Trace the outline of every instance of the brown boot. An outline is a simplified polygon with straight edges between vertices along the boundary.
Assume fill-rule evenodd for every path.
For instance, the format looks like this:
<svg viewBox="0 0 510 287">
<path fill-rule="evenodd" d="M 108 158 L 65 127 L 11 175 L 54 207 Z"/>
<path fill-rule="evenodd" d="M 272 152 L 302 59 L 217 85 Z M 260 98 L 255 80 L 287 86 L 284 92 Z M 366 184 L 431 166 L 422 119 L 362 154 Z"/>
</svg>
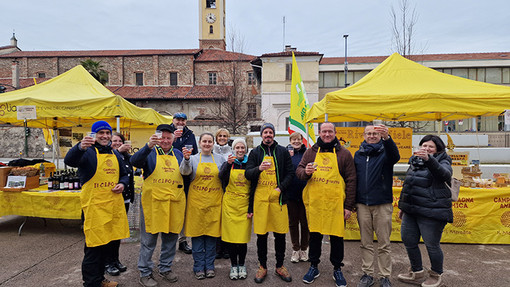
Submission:
<svg viewBox="0 0 510 287">
<path fill-rule="evenodd" d="M 407 283 L 420 285 L 425 279 L 425 272 L 423 269 L 419 271 L 415 272 L 414 273 L 410 267 L 408 273 L 399 274 L 397 278 L 400 281 Z"/>
<path fill-rule="evenodd" d="M 109 281 L 108 279 L 104 279 L 101 283 L 101 287 L 117 287 L 118 285 L 118 283 L 113 281 Z"/>
<path fill-rule="evenodd" d="M 442 274 L 439 274 L 431 270 L 429 272 L 429 277 L 420 285 L 423 287 L 437 287 L 441 285 L 442 281 Z"/>
</svg>

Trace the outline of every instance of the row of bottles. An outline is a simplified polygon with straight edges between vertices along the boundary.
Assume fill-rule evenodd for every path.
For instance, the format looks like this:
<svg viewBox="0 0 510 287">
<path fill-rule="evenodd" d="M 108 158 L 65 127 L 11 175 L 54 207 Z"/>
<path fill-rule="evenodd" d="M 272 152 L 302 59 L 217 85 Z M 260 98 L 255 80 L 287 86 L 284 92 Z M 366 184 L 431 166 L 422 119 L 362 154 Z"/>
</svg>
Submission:
<svg viewBox="0 0 510 287">
<path fill-rule="evenodd" d="M 81 188 L 80 183 L 79 173 L 78 173 L 77 169 L 64 169 L 66 170 L 57 171 L 51 175 L 48 179 L 48 190 L 78 190 Z"/>
</svg>

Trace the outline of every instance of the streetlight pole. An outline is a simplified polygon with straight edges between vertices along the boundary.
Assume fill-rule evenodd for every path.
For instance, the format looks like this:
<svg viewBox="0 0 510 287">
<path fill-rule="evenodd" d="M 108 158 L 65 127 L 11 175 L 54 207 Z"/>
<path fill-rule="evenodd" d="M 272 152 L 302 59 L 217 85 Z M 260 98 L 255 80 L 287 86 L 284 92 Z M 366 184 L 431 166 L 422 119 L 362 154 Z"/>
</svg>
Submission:
<svg viewBox="0 0 510 287">
<path fill-rule="evenodd" d="M 347 39 L 349 35 L 345 34 L 347 35 L 343 35 L 343 36 L 345 40 L 345 50 L 344 67 L 344 77 L 345 81 L 344 83 L 344 87 L 348 87 L 349 84 L 347 82 L 348 66 L 347 55 Z"/>
</svg>

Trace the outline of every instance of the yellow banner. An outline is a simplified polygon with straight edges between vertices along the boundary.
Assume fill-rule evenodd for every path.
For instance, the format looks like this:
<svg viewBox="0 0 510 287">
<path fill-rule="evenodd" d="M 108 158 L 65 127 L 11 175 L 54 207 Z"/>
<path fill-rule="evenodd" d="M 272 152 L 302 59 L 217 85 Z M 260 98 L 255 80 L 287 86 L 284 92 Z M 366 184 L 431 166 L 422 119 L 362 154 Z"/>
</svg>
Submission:
<svg viewBox="0 0 510 287">
<path fill-rule="evenodd" d="M 393 140 L 396 144 L 399 150 L 400 157 L 399 163 L 407 163 L 412 154 L 412 128 L 389 128 L 389 133 Z M 359 150 L 360 145 L 364 140 L 363 134 L 364 132 L 364 127 L 336 127 L 336 133 L 337 137 L 344 147 L 346 147 L 351 153 L 354 157 L 355 152 Z"/>
<path fill-rule="evenodd" d="M 488 244 L 510 244 L 510 188 L 484 189 L 474 189 L 461 187 L 459 201 L 453 203 L 454 222 L 451 224 L 447 224 L 444 230 L 441 242 L 448 243 L 465 243 Z M 391 241 L 401 241 L 400 232 L 401 221 L 398 217 L 398 201 L 400 196 L 401 188 L 394 186 L 393 191 L 394 196 Z M 359 227 L 357 222 L 356 213 L 346 222 L 346 230 L 345 239 L 356 240 L 360 239 Z"/>
<path fill-rule="evenodd" d="M 6 192 L 0 191 L 0 216 L 9 215 L 15 215 L 46 218 L 65 219 L 80 219 L 81 215 L 80 192 L 70 192 L 60 191 L 48 193 L 49 192 Z M 36 189 L 36 191 L 47 187 L 44 186 L 40 189 Z"/>
</svg>

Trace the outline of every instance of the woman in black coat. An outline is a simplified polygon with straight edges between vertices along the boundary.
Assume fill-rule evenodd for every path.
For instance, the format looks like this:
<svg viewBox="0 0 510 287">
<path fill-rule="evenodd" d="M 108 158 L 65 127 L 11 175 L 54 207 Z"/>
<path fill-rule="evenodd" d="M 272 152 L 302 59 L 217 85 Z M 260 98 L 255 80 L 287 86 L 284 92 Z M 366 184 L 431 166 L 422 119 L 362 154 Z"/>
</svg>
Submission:
<svg viewBox="0 0 510 287">
<path fill-rule="evenodd" d="M 400 210 L 399 215 L 402 219 L 401 232 L 401 238 L 406 248 L 411 265 L 410 272 L 398 275 L 399 280 L 408 283 L 420 284 L 424 287 L 440 286 L 443 270 L 443 253 L 440 246 L 440 241 L 445 225 L 449 222 L 453 222 L 453 216 L 451 198 L 451 193 L 445 182 L 451 182 L 452 171 L 451 159 L 446 153 L 444 144 L 438 136 L 432 135 L 426 135 L 420 142 L 420 148 L 409 160 L 410 166 L 406 175 L 398 206 Z M 421 254 L 418 245 L 421 237 L 423 239 L 432 265 L 427 280 L 422 264 Z"/>
</svg>

